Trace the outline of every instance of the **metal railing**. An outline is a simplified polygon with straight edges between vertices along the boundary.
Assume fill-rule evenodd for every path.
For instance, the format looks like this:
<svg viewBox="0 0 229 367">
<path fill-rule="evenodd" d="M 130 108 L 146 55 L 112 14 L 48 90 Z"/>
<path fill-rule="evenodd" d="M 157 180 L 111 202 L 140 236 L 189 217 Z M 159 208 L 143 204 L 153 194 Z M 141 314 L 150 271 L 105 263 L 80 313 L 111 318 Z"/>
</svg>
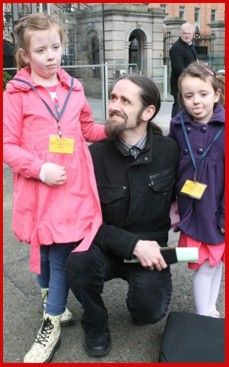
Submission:
<svg viewBox="0 0 229 367">
<path fill-rule="evenodd" d="M 127 74 L 142 74 L 137 68 L 137 64 L 111 64 L 105 63 L 103 64 L 79 65 L 62 65 L 61 67 L 74 77 L 80 80 L 84 87 L 85 94 L 92 108 L 93 114 L 96 121 L 105 121 L 108 115 L 108 110 L 109 88 L 118 78 Z M 168 72 L 167 67 L 165 64 L 161 72 L 161 76 L 153 77 L 154 82 L 162 87 L 162 98 L 165 102 L 168 97 Z M 16 68 L 5 68 L 2 70 L 12 74 L 12 77 L 16 72 Z"/>
<path fill-rule="evenodd" d="M 99 119 L 105 120 L 107 117 L 108 95 L 108 63 L 103 64 L 81 65 L 74 65 L 72 66 L 68 65 L 64 65 L 61 67 L 71 75 L 78 78 L 83 84 L 85 89 L 85 93 L 88 99 L 91 100 L 91 104 L 93 105 L 93 98 L 101 98 L 102 110 L 102 115 Z M 94 110 L 98 110 L 95 107 Z M 76 73 L 73 72 L 76 71 Z M 100 90 L 97 89 L 100 88 Z"/>
<path fill-rule="evenodd" d="M 99 121 L 104 121 L 107 117 L 108 95 L 108 63 L 103 64 L 83 65 L 62 65 L 61 67 L 71 75 L 77 78 L 83 84 L 86 96 L 92 108 L 93 112 L 94 118 Z M 17 72 L 15 67 L 13 68 L 3 68 L 3 70 L 13 75 Z"/>
</svg>

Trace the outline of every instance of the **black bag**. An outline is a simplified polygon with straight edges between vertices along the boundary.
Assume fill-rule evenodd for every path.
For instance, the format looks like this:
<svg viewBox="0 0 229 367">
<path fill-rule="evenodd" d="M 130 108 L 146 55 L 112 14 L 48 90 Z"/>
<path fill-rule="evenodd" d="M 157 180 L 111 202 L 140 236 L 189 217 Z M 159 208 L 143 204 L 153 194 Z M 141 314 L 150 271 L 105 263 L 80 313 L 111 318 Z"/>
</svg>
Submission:
<svg viewBox="0 0 229 367">
<path fill-rule="evenodd" d="M 160 353 L 159 362 L 224 362 L 224 319 L 215 318 L 206 316 L 197 315 L 193 313 L 183 312 L 171 312 L 168 316 L 162 340 Z"/>
</svg>

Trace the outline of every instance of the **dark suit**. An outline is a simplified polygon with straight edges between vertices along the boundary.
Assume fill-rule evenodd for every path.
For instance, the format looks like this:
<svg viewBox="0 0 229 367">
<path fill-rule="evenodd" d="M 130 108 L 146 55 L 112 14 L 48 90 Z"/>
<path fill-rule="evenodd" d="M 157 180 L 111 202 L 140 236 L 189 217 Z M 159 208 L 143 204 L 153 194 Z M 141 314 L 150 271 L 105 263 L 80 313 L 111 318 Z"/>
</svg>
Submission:
<svg viewBox="0 0 229 367">
<path fill-rule="evenodd" d="M 169 53 L 171 64 L 172 71 L 171 72 L 170 87 L 171 85 L 171 93 L 174 97 L 174 101 L 172 113 L 172 117 L 174 117 L 179 110 L 179 105 L 177 100 L 178 90 L 178 79 L 183 70 L 192 62 L 197 60 L 197 55 L 195 49 L 193 45 L 189 45 L 185 42 L 180 37 L 173 45 L 170 49 Z"/>
</svg>

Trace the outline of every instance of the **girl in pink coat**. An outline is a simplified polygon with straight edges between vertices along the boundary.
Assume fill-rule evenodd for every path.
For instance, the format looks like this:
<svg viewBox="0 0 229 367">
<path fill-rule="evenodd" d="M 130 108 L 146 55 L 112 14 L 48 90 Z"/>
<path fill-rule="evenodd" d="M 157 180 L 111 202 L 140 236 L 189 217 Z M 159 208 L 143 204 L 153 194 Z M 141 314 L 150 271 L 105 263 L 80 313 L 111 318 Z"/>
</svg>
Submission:
<svg viewBox="0 0 229 367">
<path fill-rule="evenodd" d="M 30 270 L 38 274 L 38 282 L 41 288 L 45 307 L 43 321 L 36 338 L 30 350 L 24 357 L 24 362 L 39 363 L 49 362 L 60 341 L 60 325 L 72 322 L 74 317 L 66 307 L 68 288 L 65 269 L 66 259 L 71 251 L 84 251 L 88 249 L 102 221 L 101 211 L 92 164 L 86 141 L 94 142 L 106 138 L 103 126 L 94 123 L 91 111 L 85 96 L 82 84 L 60 68 L 62 53 L 63 32 L 58 24 L 48 16 L 43 14 L 34 14 L 21 19 L 15 29 L 18 48 L 16 58 L 19 71 L 8 84 L 4 96 L 4 162 L 12 168 L 14 176 L 13 211 L 13 232 L 18 240 L 30 244 Z"/>
</svg>

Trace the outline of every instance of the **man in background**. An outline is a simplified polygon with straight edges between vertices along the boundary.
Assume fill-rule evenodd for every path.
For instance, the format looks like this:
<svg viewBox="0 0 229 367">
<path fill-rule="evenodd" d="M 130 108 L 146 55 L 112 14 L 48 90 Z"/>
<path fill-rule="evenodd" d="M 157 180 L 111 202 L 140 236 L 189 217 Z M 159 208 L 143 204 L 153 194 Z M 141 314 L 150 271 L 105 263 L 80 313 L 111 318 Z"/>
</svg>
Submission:
<svg viewBox="0 0 229 367">
<path fill-rule="evenodd" d="M 178 40 L 174 43 L 170 49 L 169 53 L 171 64 L 171 80 L 170 78 L 171 93 L 174 97 L 174 101 L 172 109 L 172 118 L 179 112 L 180 108 L 178 100 L 178 84 L 177 86 L 178 79 L 183 70 L 191 63 L 197 60 L 197 56 L 196 51 L 192 42 L 194 35 L 195 30 L 193 25 L 187 22 L 181 25 L 180 36 Z"/>
</svg>

